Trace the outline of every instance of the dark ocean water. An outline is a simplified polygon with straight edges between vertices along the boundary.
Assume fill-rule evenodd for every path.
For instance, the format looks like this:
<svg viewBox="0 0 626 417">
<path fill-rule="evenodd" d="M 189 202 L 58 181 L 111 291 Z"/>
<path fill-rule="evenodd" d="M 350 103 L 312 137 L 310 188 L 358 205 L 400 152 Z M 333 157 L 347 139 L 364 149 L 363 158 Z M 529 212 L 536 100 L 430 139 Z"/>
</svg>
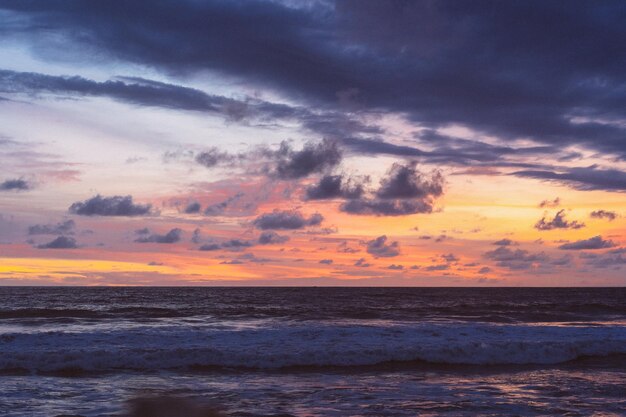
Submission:
<svg viewBox="0 0 626 417">
<path fill-rule="evenodd" d="M 228 416 L 337 416 L 486 415 L 626 415 L 626 289 L 321 288 L 0 288 L 0 415 L 21 416 L 123 416 L 127 400 L 139 396 L 173 395 L 221 407 Z"/>
</svg>

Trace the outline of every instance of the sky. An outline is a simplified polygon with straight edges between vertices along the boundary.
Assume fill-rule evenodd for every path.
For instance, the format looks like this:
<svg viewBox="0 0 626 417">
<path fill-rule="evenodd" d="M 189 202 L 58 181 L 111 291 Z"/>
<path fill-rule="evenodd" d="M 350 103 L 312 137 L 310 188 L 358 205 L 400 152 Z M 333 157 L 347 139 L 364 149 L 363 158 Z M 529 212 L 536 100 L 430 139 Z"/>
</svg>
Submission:
<svg viewBox="0 0 626 417">
<path fill-rule="evenodd" d="M 152 1 L 0 0 L 0 285 L 250 285 L 443 286 L 626 286 L 626 4 L 622 1 L 314 1 L 238 1 L 156 0 Z"/>
</svg>

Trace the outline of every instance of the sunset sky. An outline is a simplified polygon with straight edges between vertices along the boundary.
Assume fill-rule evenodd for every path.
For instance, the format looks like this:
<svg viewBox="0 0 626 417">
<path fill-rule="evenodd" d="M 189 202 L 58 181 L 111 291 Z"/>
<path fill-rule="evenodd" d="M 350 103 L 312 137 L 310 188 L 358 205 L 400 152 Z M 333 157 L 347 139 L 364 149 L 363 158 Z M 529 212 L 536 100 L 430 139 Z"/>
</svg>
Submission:
<svg viewBox="0 0 626 417">
<path fill-rule="evenodd" d="M 626 285 L 626 3 L 622 1 L 473 1 L 205 1 L 56 1 L 0 0 L 0 285 L 234 285 L 587 286 Z"/>
</svg>

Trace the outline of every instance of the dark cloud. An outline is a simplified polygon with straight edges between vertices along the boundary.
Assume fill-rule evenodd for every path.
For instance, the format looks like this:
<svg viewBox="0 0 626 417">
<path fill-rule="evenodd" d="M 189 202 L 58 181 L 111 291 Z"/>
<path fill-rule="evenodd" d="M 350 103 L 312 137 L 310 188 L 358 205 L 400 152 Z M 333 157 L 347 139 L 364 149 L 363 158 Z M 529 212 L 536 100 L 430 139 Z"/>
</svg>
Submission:
<svg viewBox="0 0 626 417">
<path fill-rule="evenodd" d="M 326 175 L 321 178 L 317 184 L 307 187 L 305 195 L 306 199 L 311 200 L 334 199 L 342 198 L 343 199 L 356 199 L 361 197 L 364 192 L 364 185 L 350 178 L 346 178 L 341 175 Z"/>
<path fill-rule="evenodd" d="M 221 151 L 218 148 L 214 147 L 208 150 L 198 153 L 195 158 L 196 162 L 208 168 L 211 168 L 218 165 L 231 162 L 234 158 L 233 156 L 225 152 Z"/>
<path fill-rule="evenodd" d="M 417 162 L 412 162 L 406 165 L 395 163 L 393 164 L 386 177 L 381 180 L 381 185 L 375 196 L 381 199 L 422 199 L 430 197 L 437 197 L 443 195 L 443 189 L 444 179 L 440 172 L 434 172 L 429 179 L 423 174 L 417 170 Z"/>
<path fill-rule="evenodd" d="M 501 246 L 494 250 L 486 252 L 483 256 L 488 259 L 495 261 L 497 266 L 504 267 L 513 270 L 525 270 L 540 266 L 544 263 L 549 261 L 551 259 L 544 252 L 534 253 L 521 249 L 516 249 L 514 250 L 505 246 Z"/>
<path fill-rule="evenodd" d="M 514 244 L 514 243 L 512 240 L 508 239 L 505 238 L 494 242 L 493 245 L 502 246 L 510 246 Z"/>
<path fill-rule="evenodd" d="M 341 162 L 342 156 L 336 141 L 325 139 L 319 142 L 307 142 L 300 151 L 293 150 L 288 142 L 282 142 L 278 150 L 265 149 L 264 156 L 272 160 L 271 165 L 268 165 L 265 170 L 267 174 L 273 177 L 286 180 L 302 178 L 314 173 L 318 173 L 323 172 L 336 166 Z"/>
<path fill-rule="evenodd" d="M 154 234 L 144 235 L 142 232 L 142 236 L 136 239 L 135 242 L 142 243 L 151 243 L 170 244 L 178 242 L 181 240 L 182 230 L 178 228 L 175 228 L 170 230 L 170 231 L 163 235 L 159 234 Z"/>
<path fill-rule="evenodd" d="M 28 227 L 28 235 L 54 235 L 73 234 L 75 227 L 75 223 L 72 219 L 55 224 L 41 224 L 33 225 Z"/>
<path fill-rule="evenodd" d="M 488 273 L 492 271 L 491 268 L 487 267 L 483 267 L 479 269 L 478 273 L 483 274 L 484 274 Z"/>
<path fill-rule="evenodd" d="M 590 213 L 590 217 L 600 219 L 607 219 L 608 221 L 612 221 L 616 219 L 618 216 L 616 212 L 612 211 L 601 210 L 597 210 Z"/>
<path fill-rule="evenodd" d="M 376 257 L 394 257 L 400 255 L 400 250 L 399 243 L 396 241 L 387 244 L 387 236 L 383 235 L 377 238 L 370 241 L 366 242 L 366 251 Z"/>
<path fill-rule="evenodd" d="M 200 209 L 201 211 L 201 207 L 200 203 L 196 202 L 191 202 L 185 207 L 184 211 L 186 214 L 190 214 L 199 213 Z"/>
<path fill-rule="evenodd" d="M 301 6 L 292 2 L 254 1 L 206 2 L 165 0 L 147 5 L 143 2 L 89 4 L 78 1 L 56 2 L 4 1 L 2 6 L 10 23 L 0 29 L 3 37 L 29 42 L 47 55 L 85 62 L 85 51 L 110 59 L 151 67 L 175 76 L 212 71 L 276 90 L 285 95 L 322 107 L 344 108 L 347 101 L 372 109 L 402 113 L 412 120 L 432 129 L 457 123 L 505 140 L 524 138 L 564 148 L 579 145 L 624 157 L 624 127 L 613 120 L 620 120 L 625 99 L 623 65 L 626 11 L 621 1 L 592 2 L 573 0 L 565 10 L 559 2 L 541 1 L 514 2 L 480 1 L 460 4 L 455 1 L 419 2 L 379 1 L 304 2 Z M 244 102 L 222 106 L 236 118 L 250 110 Z M 571 33 L 580 35 L 573 43 Z"/>
<path fill-rule="evenodd" d="M 196 89 L 133 77 L 118 77 L 118 79 L 99 82 L 78 76 L 55 76 L 37 73 L 0 70 L 0 91 L 11 93 L 44 94 L 42 93 L 92 97 L 108 97 L 112 99 L 137 105 L 162 107 L 180 110 L 212 112 L 226 114 L 228 106 L 232 106 L 235 101 L 224 97 L 211 95 Z"/>
<path fill-rule="evenodd" d="M 424 268 L 427 271 L 442 271 L 450 269 L 450 264 L 446 263 L 443 264 L 431 265 Z"/>
<path fill-rule="evenodd" d="M 318 262 L 321 264 L 329 265 L 333 264 L 333 260 L 331 259 L 323 259 Z"/>
<path fill-rule="evenodd" d="M 404 270 L 404 265 L 392 264 L 388 266 L 387 269 L 392 270 Z"/>
<path fill-rule="evenodd" d="M 352 214 L 386 216 L 399 216 L 420 213 L 428 213 L 432 212 L 432 205 L 427 202 L 422 201 L 404 200 L 394 200 L 388 201 L 369 199 L 359 199 L 347 201 L 340 206 L 341 211 Z"/>
<path fill-rule="evenodd" d="M 22 179 L 8 179 L 0 183 L 0 191 L 24 191 L 28 190 L 32 188 L 30 184 L 26 180 Z"/>
<path fill-rule="evenodd" d="M 220 245 L 213 243 L 209 244 L 207 244 L 201 245 L 198 249 L 201 251 L 213 251 L 218 250 L 220 249 Z"/>
<path fill-rule="evenodd" d="M 565 219 L 565 208 L 556 213 L 553 219 L 547 220 L 545 216 L 536 223 L 534 227 L 538 230 L 544 231 L 548 230 L 559 229 L 579 229 L 585 227 L 585 224 L 577 221 L 569 221 Z"/>
<path fill-rule="evenodd" d="M 394 163 L 385 177 L 381 179 L 380 187 L 373 196 L 349 200 L 340 205 L 340 210 L 352 214 L 387 216 L 398 216 L 419 213 L 430 213 L 433 209 L 434 199 L 442 195 L 444 180 L 442 174 L 435 170 L 429 177 L 419 171 L 415 162 L 409 162 L 405 164 Z"/>
<path fill-rule="evenodd" d="M 602 253 L 590 253 L 584 252 L 580 254 L 580 258 L 584 260 L 586 264 L 598 268 L 621 268 L 622 266 L 626 266 L 626 248 L 618 248 Z"/>
<path fill-rule="evenodd" d="M 221 243 L 222 248 L 239 249 L 253 246 L 252 242 L 244 240 L 238 239 L 231 239 Z"/>
<path fill-rule="evenodd" d="M 259 237 L 258 242 L 263 245 L 272 244 L 280 244 L 285 242 L 289 240 L 289 236 L 283 236 L 273 231 L 266 231 L 261 233 Z"/>
<path fill-rule="evenodd" d="M 209 216 L 218 216 L 223 215 L 226 209 L 234 203 L 241 199 L 245 194 L 240 192 L 230 197 L 225 200 L 218 203 L 207 206 L 204 211 L 204 215 Z"/>
<path fill-rule="evenodd" d="M 365 258 L 359 258 L 354 264 L 354 266 L 361 267 L 369 267 L 372 265 L 369 263 L 367 263 Z"/>
<path fill-rule="evenodd" d="M 73 249 L 78 248 L 77 242 L 74 238 L 65 236 L 60 236 L 47 243 L 43 244 L 37 246 L 37 248 L 42 249 Z"/>
<path fill-rule="evenodd" d="M 604 239 L 599 235 L 591 238 L 570 243 L 566 243 L 559 246 L 559 249 L 568 250 L 593 250 L 609 248 L 615 247 L 616 245 L 613 241 Z"/>
<path fill-rule="evenodd" d="M 94 216 L 140 216 L 150 214 L 151 205 L 148 204 L 144 205 L 133 203 L 132 196 L 120 196 L 104 197 L 98 195 L 82 202 L 74 202 L 69 208 L 69 212 L 77 215 Z"/>
<path fill-rule="evenodd" d="M 583 191 L 598 190 L 621 192 L 626 191 L 626 172 L 614 169 L 598 169 L 596 165 L 591 167 L 567 168 L 558 172 L 554 171 L 538 170 L 527 170 L 514 172 L 513 175 L 538 179 L 564 184 Z"/>
<path fill-rule="evenodd" d="M 263 214 L 259 216 L 253 221 L 253 225 L 257 228 L 263 230 L 286 230 L 301 229 L 310 226 L 319 226 L 323 220 L 323 216 L 317 212 L 306 219 L 299 211 L 294 210 L 288 211 L 275 210 L 272 212 Z"/>
<path fill-rule="evenodd" d="M 559 197 L 557 197 L 553 200 L 543 200 L 539 205 L 540 208 L 554 208 L 559 207 L 561 202 Z"/>
<path fill-rule="evenodd" d="M 455 263 L 459 261 L 459 258 L 455 255 L 451 253 L 447 254 L 442 254 L 441 257 L 445 262 L 450 263 Z"/>
</svg>

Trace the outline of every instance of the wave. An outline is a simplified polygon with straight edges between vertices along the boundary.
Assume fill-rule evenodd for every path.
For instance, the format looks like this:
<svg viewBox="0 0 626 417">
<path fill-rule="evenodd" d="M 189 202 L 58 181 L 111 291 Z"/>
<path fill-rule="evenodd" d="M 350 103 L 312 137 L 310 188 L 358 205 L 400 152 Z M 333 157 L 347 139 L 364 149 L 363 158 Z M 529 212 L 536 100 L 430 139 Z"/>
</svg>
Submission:
<svg viewBox="0 0 626 417">
<path fill-rule="evenodd" d="M 332 323 L 276 323 L 266 327 L 190 326 L 149 326 L 126 329 L 89 330 L 80 332 L 46 331 L 30 333 L 7 333 L 0 335 L 0 371 L 21 369 L 31 372 L 51 372 L 67 370 L 96 371 L 192 369 L 197 368 L 232 368 L 275 369 L 292 367 L 327 366 L 340 367 L 374 365 L 388 362 L 417 361 L 440 364 L 497 365 L 516 364 L 558 364 L 582 357 L 626 354 L 626 326 L 539 326 L 482 324 L 386 323 L 363 325 Z"/>
<path fill-rule="evenodd" d="M 53 319 L 57 318 L 74 319 L 97 319 L 120 318 L 144 318 L 178 317 L 184 315 L 184 313 L 171 309 L 166 308 L 148 307 L 121 307 L 105 310 L 82 309 L 76 308 L 72 309 L 64 308 L 25 308 L 0 310 L 0 319 Z"/>
</svg>

